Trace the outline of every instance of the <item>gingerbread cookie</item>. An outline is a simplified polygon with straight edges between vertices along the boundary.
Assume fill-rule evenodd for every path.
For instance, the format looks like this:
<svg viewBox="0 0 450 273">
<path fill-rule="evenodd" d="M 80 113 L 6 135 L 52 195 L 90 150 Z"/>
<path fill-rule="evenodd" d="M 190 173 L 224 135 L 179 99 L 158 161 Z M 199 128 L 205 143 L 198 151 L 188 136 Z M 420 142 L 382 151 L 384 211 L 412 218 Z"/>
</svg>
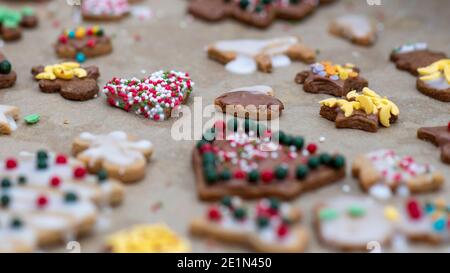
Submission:
<svg viewBox="0 0 450 273">
<path fill-rule="evenodd" d="M 330 23 L 329 30 L 331 34 L 341 37 L 350 41 L 355 44 L 363 46 L 370 46 L 374 44 L 377 38 L 377 29 L 374 23 L 370 19 L 363 15 L 347 14 L 339 17 Z"/>
<path fill-rule="evenodd" d="M 319 0 L 299 0 L 295 1 L 275 0 L 268 1 L 264 0 L 191 0 L 187 11 L 198 18 L 211 22 L 217 22 L 230 17 L 249 25 L 260 28 L 266 28 L 270 26 L 274 20 L 278 18 L 288 20 L 300 20 L 314 12 L 319 4 Z"/>
<path fill-rule="evenodd" d="M 233 115 L 234 116 L 248 118 L 256 120 L 270 120 L 279 117 L 284 109 L 283 103 L 278 99 L 274 97 L 274 90 L 268 86 L 259 85 L 257 86 L 243 87 L 231 90 L 216 98 L 214 102 L 217 109 L 225 113 Z"/>
<path fill-rule="evenodd" d="M 103 87 L 103 92 L 106 96 L 108 102 L 111 106 L 120 108 L 128 112 L 133 112 L 139 115 L 143 115 L 145 118 L 157 121 L 168 119 L 172 116 L 172 112 L 179 109 L 182 104 L 186 103 L 193 89 L 194 83 L 191 79 L 188 73 L 173 71 L 158 71 L 143 79 L 139 79 L 135 78 L 129 79 L 114 78 Z"/>
<path fill-rule="evenodd" d="M 210 237 L 220 241 L 247 246 L 258 252 L 291 252 L 295 253 L 304 252 L 308 243 L 308 234 L 306 230 L 298 225 L 301 218 L 301 214 L 299 210 L 291 207 L 288 203 L 283 203 L 276 199 L 262 199 L 253 207 L 249 209 L 242 205 L 242 201 L 237 197 L 224 197 L 222 201 L 218 204 L 212 205 L 208 208 L 207 216 L 193 220 L 190 225 L 190 232 L 194 235 L 205 237 Z"/>
<path fill-rule="evenodd" d="M 203 140 L 199 141 L 193 152 L 193 168 L 195 173 L 198 196 L 202 200 L 217 200 L 227 195 L 235 195 L 249 199 L 269 196 L 284 199 L 292 199 L 305 192 L 336 182 L 345 177 L 345 159 L 342 155 L 319 152 L 316 144 L 312 143 L 306 144 L 304 137 L 288 135 L 283 132 L 273 133 L 262 124 L 246 119 L 242 128 L 237 119 L 233 118 L 228 123 L 227 127 L 223 121 L 217 121 L 214 127 L 205 132 Z"/>
<path fill-rule="evenodd" d="M 12 87 L 15 83 L 17 78 L 16 72 L 12 70 L 12 66 L 11 64 L 1 52 L 0 53 L 0 89 Z"/>
<path fill-rule="evenodd" d="M 360 70 L 352 64 L 349 63 L 344 65 L 335 65 L 328 61 L 323 61 L 311 65 L 309 70 L 298 73 L 295 78 L 295 82 L 299 84 L 303 84 L 303 88 L 305 92 L 314 93 L 320 93 L 327 94 L 339 97 L 345 96 L 352 90 L 361 91 L 364 87 L 368 87 L 368 81 L 360 76 Z"/>
<path fill-rule="evenodd" d="M 35 14 L 33 9 L 29 7 L 25 7 L 20 11 L 11 10 L 10 8 L 0 7 L 0 27 L 1 25 L 0 34 L 1 38 L 5 41 L 12 41 L 20 39 L 22 36 L 22 28 L 35 28 L 38 24 L 38 19 Z"/>
<path fill-rule="evenodd" d="M 118 182 L 108 178 L 108 173 L 105 171 L 100 171 L 96 176 L 88 174 L 86 169 L 83 163 L 79 161 L 62 154 L 58 154 L 50 153 L 44 150 L 41 150 L 36 153 L 22 155 L 18 158 L 12 157 L 6 158 L 0 168 L 0 181 L 9 185 L 32 187 L 38 189 L 51 189 L 55 191 L 68 192 L 74 192 L 80 197 L 90 200 L 99 206 L 110 205 L 117 205 L 122 202 L 124 193 L 123 186 Z"/>
<path fill-rule="evenodd" d="M 108 54 L 112 52 L 112 45 L 111 40 L 105 33 L 103 29 L 97 26 L 87 28 L 83 27 L 79 27 L 73 30 L 67 29 L 60 35 L 55 45 L 55 50 L 58 57 L 62 58 L 75 59 L 77 62 L 82 63 L 88 58 L 90 58 Z"/>
<path fill-rule="evenodd" d="M 441 160 L 445 163 L 450 164 L 450 121 L 447 126 L 428 127 L 424 127 L 419 129 L 417 135 L 419 139 L 425 140 L 430 142 L 437 146 L 441 149 Z"/>
<path fill-rule="evenodd" d="M 9 135 L 10 134 L 17 129 L 17 121 L 19 118 L 20 109 L 17 106 L 0 105 L 0 134 L 5 134 Z"/>
<path fill-rule="evenodd" d="M 262 72 L 268 73 L 272 72 L 273 68 L 280 67 L 289 66 L 292 61 L 301 61 L 307 63 L 315 62 L 316 55 L 315 50 L 309 48 L 302 43 L 295 37 L 282 37 L 273 39 L 261 40 L 251 39 L 241 40 L 229 40 L 219 41 L 213 44 L 209 45 L 206 49 L 209 58 L 225 65 L 226 70 L 238 74 L 251 74 L 258 70 Z"/>
<path fill-rule="evenodd" d="M 393 150 L 378 150 L 363 155 L 357 156 L 353 163 L 352 170 L 354 177 L 358 178 L 361 188 L 379 199 L 387 199 L 395 192 L 404 195 L 411 193 L 421 193 L 435 191 L 442 187 L 444 180 L 444 176 L 428 164 L 422 164 L 416 161 L 410 156 L 406 156 L 402 157 L 397 155 Z"/>
<path fill-rule="evenodd" d="M 103 169 L 107 171 L 111 178 L 115 178 L 125 183 L 131 183 L 140 180 L 145 176 L 146 166 L 153 152 L 153 146 L 151 142 L 146 140 L 138 140 L 122 131 L 118 131 L 103 135 L 97 135 L 85 132 L 80 134 L 74 141 L 72 147 L 72 152 L 78 159 L 86 164 L 88 170 L 95 173 Z"/>
<path fill-rule="evenodd" d="M 428 66 L 435 62 L 448 57 L 443 52 L 436 52 L 428 49 L 428 45 L 425 43 L 409 43 L 396 48 L 392 52 L 390 56 L 390 60 L 395 63 L 398 69 L 407 71 L 413 75 L 417 77 L 419 68 Z"/>
<path fill-rule="evenodd" d="M 79 63 L 71 62 L 66 62 L 66 63 L 44 66 L 37 66 L 32 68 L 31 72 L 35 80 L 39 82 L 39 87 L 42 92 L 47 93 L 54 93 L 59 92 L 64 99 L 79 101 L 83 101 L 95 98 L 97 96 L 99 89 L 97 82 L 97 80 L 100 75 L 98 67 L 94 66 L 85 67 L 81 67 Z"/>
<path fill-rule="evenodd" d="M 343 251 L 366 251 L 367 247 L 370 242 L 378 242 L 382 247 L 389 244 L 395 232 L 395 228 L 391 221 L 385 216 L 385 212 L 384 207 L 365 197 L 351 196 L 338 196 L 320 202 L 314 209 L 314 214 L 313 218 L 315 230 L 320 242 L 325 245 L 332 248 Z"/>
<path fill-rule="evenodd" d="M 191 248 L 189 242 L 178 235 L 165 224 L 145 224 L 135 226 L 126 230 L 120 231 L 107 237 L 106 247 L 108 252 L 117 253 L 183 253 L 190 252 Z"/>
<path fill-rule="evenodd" d="M 129 1 L 125 0 L 85 0 L 82 2 L 81 9 L 82 15 L 84 20 L 91 20 L 110 21 L 119 20 L 123 18 L 129 14 L 130 10 Z"/>
<path fill-rule="evenodd" d="M 443 59 L 438 61 L 437 61 L 426 67 L 422 67 L 417 70 L 420 76 L 417 80 L 417 89 L 424 94 L 432 98 L 445 102 L 450 102 L 450 59 Z"/>
<path fill-rule="evenodd" d="M 344 128 L 357 129 L 372 132 L 377 132 L 379 126 L 388 127 L 397 121 L 400 112 L 396 105 L 385 97 L 383 98 L 373 91 L 366 87 L 362 89 L 362 93 L 357 93 L 356 91 L 352 91 L 347 94 L 346 99 L 339 99 L 333 98 L 324 100 L 320 102 L 321 106 L 320 113 L 322 117 L 331 121 L 335 122 L 336 128 Z"/>
</svg>

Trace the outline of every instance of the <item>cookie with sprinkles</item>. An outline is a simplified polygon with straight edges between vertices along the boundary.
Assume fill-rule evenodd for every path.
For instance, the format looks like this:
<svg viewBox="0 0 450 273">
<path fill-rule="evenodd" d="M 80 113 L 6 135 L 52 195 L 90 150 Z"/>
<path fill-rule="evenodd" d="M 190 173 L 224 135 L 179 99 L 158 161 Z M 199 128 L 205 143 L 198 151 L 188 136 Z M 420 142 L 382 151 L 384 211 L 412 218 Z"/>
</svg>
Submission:
<svg viewBox="0 0 450 273">
<path fill-rule="evenodd" d="M 288 66 L 294 61 L 300 61 L 306 63 L 311 63 L 315 61 L 316 57 L 316 51 L 301 43 L 299 38 L 291 36 L 269 39 L 250 39 L 228 40 L 218 41 L 207 46 L 206 50 L 209 58 L 224 65 L 227 71 L 237 74 L 250 74 L 259 71 L 266 73 L 271 73 L 274 68 Z"/>
<path fill-rule="evenodd" d="M 209 22 L 216 22 L 221 21 L 227 18 L 233 18 L 248 25 L 260 28 L 268 28 L 276 19 L 293 20 L 298 21 L 311 14 L 316 10 L 319 5 L 319 0 L 296 0 L 294 1 L 284 0 L 204 0 L 191 0 L 188 7 L 188 12 L 196 17 Z"/>
<path fill-rule="evenodd" d="M 334 35 L 342 38 L 348 40 L 354 44 L 362 46 L 372 46 L 376 42 L 377 38 L 377 30 L 376 26 L 372 20 L 363 15 L 353 14 L 346 14 L 337 18 L 331 22 L 329 28 L 329 32 Z"/>
<path fill-rule="evenodd" d="M 56 53 L 59 58 L 69 59 L 73 59 L 82 64 L 87 58 L 91 58 L 109 54 L 111 53 L 113 49 L 110 37 L 106 35 L 104 29 L 98 26 L 88 27 L 89 28 L 82 27 L 78 27 L 74 29 L 65 29 L 58 39 L 54 47 Z"/>
<path fill-rule="evenodd" d="M 130 10 L 129 1 L 127 0 L 84 0 L 81 5 L 81 9 L 82 15 L 84 20 L 91 20 L 110 21 L 119 20 L 123 18 L 129 14 Z"/>
<path fill-rule="evenodd" d="M 379 199 L 389 199 L 394 192 L 402 196 L 411 194 L 431 192 L 439 190 L 442 186 L 445 180 L 443 174 L 430 165 L 417 162 L 412 156 L 399 156 L 392 150 L 378 150 L 362 155 L 357 156 L 353 162 L 352 169 L 353 176 L 357 178 L 362 189 L 368 192 L 373 196 Z"/>
<path fill-rule="evenodd" d="M 33 67 L 31 73 L 36 81 L 38 81 L 40 90 L 45 93 L 59 93 L 65 99 L 77 101 L 83 101 L 95 98 L 97 96 L 99 89 L 97 81 L 100 75 L 98 67 L 96 66 L 81 67 L 80 63 L 72 62 L 65 62 L 65 63 L 43 66 L 42 65 Z"/>
<path fill-rule="evenodd" d="M 422 67 L 417 70 L 420 76 L 417 80 L 416 86 L 419 91 L 425 95 L 437 100 L 445 102 L 450 102 L 450 59 L 444 59 L 437 61 L 426 67 Z"/>
<path fill-rule="evenodd" d="M 264 124 L 246 119 L 240 127 L 238 119 L 234 118 L 228 121 L 226 126 L 224 121 L 217 121 L 213 128 L 206 131 L 202 139 L 193 150 L 192 157 L 193 167 L 196 178 L 196 185 L 199 199 L 207 201 L 217 200 L 229 195 L 236 195 L 248 199 L 267 197 L 275 197 L 283 199 L 293 199 L 301 194 L 326 185 L 334 183 L 345 177 L 345 159 L 341 154 L 323 152 L 319 151 L 316 143 L 307 143 L 303 137 L 290 135 L 283 132 L 271 132 Z"/>
<path fill-rule="evenodd" d="M 278 98 L 274 97 L 274 90 L 268 86 L 261 85 L 257 86 L 243 87 L 226 92 L 215 99 L 214 104 L 218 110 L 227 114 L 234 116 L 253 119 L 256 120 L 271 120 L 279 117 L 284 109 L 284 105 Z"/>
<path fill-rule="evenodd" d="M 415 76 L 418 76 L 418 69 L 422 67 L 426 67 L 437 61 L 447 58 L 446 54 L 442 52 L 433 51 L 429 49 L 427 44 L 422 42 L 417 43 L 408 43 L 403 45 L 396 48 L 392 51 L 390 56 L 390 60 L 395 63 L 397 68 L 408 72 Z"/>
<path fill-rule="evenodd" d="M 303 71 L 297 74 L 294 81 L 299 84 L 303 84 L 304 91 L 310 93 L 316 93 L 327 94 L 339 97 L 346 96 L 351 91 L 355 90 L 359 92 L 365 87 L 368 87 L 368 81 L 364 78 L 360 76 L 360 70 L 352 64 L 348 63 L 344 65 L 336 65 L 328 61 L 323 61 L 310 65 L 310 70 Z"/>
<path fill-rule="evenodd" d="M 188 73 L 181 72 L 173 71 L 158 71 L 143 79 L 134 78 L 128 79 L 118 78 L 114 78 L 103 87 L 103 92 L 106 96 L 108 102 L 111 106 L 120 108 L 128 112 L 133 112 L 138 115 L 142 115 L 147 119 L 158 121 L 169 119 L 174 111 L 178 110 L 182 104 L 186 103 L 194 87 L 194 83 L 191 79 Z"/>
<path fill-rule="evenodd" d="M 417 135 L 418 138 L 423 140 L 428 141 L 440 148 L 441 152 L 441 159 L 445 164 L 450 164 L 450 121 L 447 126 L 425 127 L 419 128 Z"/>
<path fill-rule="evenodd" d="M 404 202 L 404 204 L 398 208 L 398 217 L 395 219 L 399 229 L 406 237 L 412 241 L 423 242 L 433 244 L 450 243 L 450 212 L 449 214 L 450 203 L 443 198 L 437 198 L 430 201 L 422 201 L 414 199 L 410 199 Z"/>
<path fill-rule="evenodd" d="M 40 150 L 35 153 L 23 153 L 18 157 L 7 157 L 4 161 L 0 162 L 0 181 L 5 184 L 19 186 L 27 186 L 39 189 L 49 189 L 62 192 L 68 191 L 73 192 L 83 198 L 90 200 L 99 206 L 103 206 L 108 205 L 115 206 L 121 203 L 124 197 L 124 190 L 122 185 L 117 181 L 108 177 L 108 173 L 102 170 L 95 175 L 90 175 L 82 162 L 63 154 L 57 154 L 49 152 L 45 150 Z"/>
<path fill-rule="evenodd" d="M 235 197 L 225 196 L 220 203 L 210 205 L 205 216 L 193 220 L 190 225 L 190 233 L 199 237 L 212 238 L 226 243 L 230 243 L 249 247 L 253 250 L 259 252 L 291 252 L 295 253 L 304 252 L 307 247 L 309 237 L 307 231 L 299 225 L 301 218 L 301 213 L 299 209 L 292 207 L 287 203 L 282 202 L 275 198 L 265 199 L 261 199 L 254 205 L 248 208 L 244 205 L 239 197 Z"/>
<path fill-rule="evenodd" d="M 125 183 L 130 183 L 138 181 L 145 177 L 146 167 L 153 153 L 153 144 L 147 140 L 138 140 L 134 137 L 122 131 L 116 131 L 108 134 L 104 134 L 98 135 L 86 132 L 81 133 L 73 142 L 72 147 L 72 152 L 78 160 L 84 162 L 89 172 L 94 173 L 104 170 L 108 173 L 110 177 L 117 179 Z"/>
<path fill-rule="evenodd" d="M 1 24 L 0 34 L 1 38 L 5 41 L 14 41 L 20 39 L 22 36 L 22 28 L 35 28 L 38 24 L 38 19 L 33 9 L 29 7 L 25 7 L 18 11 L 14 10 L 4 7 L 0 7 L 0 26 Z"/>
<path fill-rule="evenodd" d="M 4 105 L 0 105 L 0 134 L 4 134 L 9 135 L 14 131 L 17 130 L 17 122 L 19 118 L 20 110 L 18 107 L 14 106 Z"/>
<path fill-rule="evenodd" d="M 313 221 L 315 231 L 320 242 L 327 247 L 342 251 L 366 251 L 370 242 L 376 242 L 384 247 L 390 244 L 395 232 L 395 227 L 392 221 L 387 217 L 383 206 L 366 197 L 345 195 L 347 196 L 336 196 L 320 202 L 313 208 Z M 394 208 L 388 207 L 387 212 L 392 211 Z"/>
<path fill-rule="evenodd" d="M 388 128 L 392 124 L 396 122 L 400 112 L 398 107 L 391 101 L 385 97 L 381 97 L 375 92 L 366 87 L 364 87 L 361 93 L 354 91 L 352 91 L 347 94 L 345 99 L 339 99 L 333 98 L 320 101 L 321 106 L 320 113 L 322 117 L 331 121 L 335 122 L 336 128 L 343 128 L 356 129 L 371 132 L 377 132 L 380 126 Z"/>
<path fill-rule="evenodd" d="M 11 64 L 1 52 L 0 53 L 0 89 L 12 87 L 15 83 L 17 78 L 17 76 L 16 72 L 12 69 L 12 65 Z"/>
</svg>

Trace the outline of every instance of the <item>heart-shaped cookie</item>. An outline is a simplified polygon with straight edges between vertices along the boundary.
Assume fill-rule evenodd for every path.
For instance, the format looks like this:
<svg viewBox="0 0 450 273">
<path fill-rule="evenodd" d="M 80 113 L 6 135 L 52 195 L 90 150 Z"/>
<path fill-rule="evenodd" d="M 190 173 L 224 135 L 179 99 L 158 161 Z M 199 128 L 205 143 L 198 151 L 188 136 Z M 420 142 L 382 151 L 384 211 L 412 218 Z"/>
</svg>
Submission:
<svg viewBox="0 0 450 273">
<path fill-rule="evenodd" d="M 158 71 L 143 79 L 131 78 L 133 79 L 114 78 L 105 85 L 102 92 L 105 94 L 110 105 L 120 108 L 126 111 L 131 111 L 137 114 L 156 121 L 168 119 L 172 116 L 172 111 L 178 108 L 187 101 L 189 96 L 193 89 L 194 84 L 191 80 L 189 74 L 183 72 L 173 71 Z"/>
</svg>

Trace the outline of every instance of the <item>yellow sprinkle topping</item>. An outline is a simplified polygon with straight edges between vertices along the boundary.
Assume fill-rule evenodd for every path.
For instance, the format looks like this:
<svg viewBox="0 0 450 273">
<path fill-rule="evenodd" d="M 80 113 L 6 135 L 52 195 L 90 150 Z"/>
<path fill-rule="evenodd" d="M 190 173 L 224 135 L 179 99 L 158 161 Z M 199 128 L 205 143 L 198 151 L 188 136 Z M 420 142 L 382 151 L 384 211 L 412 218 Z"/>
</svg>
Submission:
<svg viewBox="0 0 450 273">
<path fill-rule="evenodd" d="M 339 106 L 344 113 L 345 117 L 349 117 L 353 114 L 354 110 L 363 110 L 367 115 L 374 114 L 378 114 L 381 124 L 386 127 L 390 127 L 390 120 L 392 115 L 397 116 L 399 115 L 399 109 L 393 102 L 389 100 L 385 97 L 383 98 L 376 93 L 372 90 L 366 87 L 362 91 L 362 93 L 357 93 L 356 91 L 352 91 L 348 93 L 346 99 L 337 99 L 333 98 L 324 100 L 320 102 L 320 104 L 328 107 L 332 107 Z"/>
<path fill-rule="evenodd" d="M 423 81 L 432 81 L 437 80 L 443 78 L 445 78 L 450 85 L 450 59 L 442 59 L 426 67 L 420 68 L 418 69 L 418 73 L 422 76 L 419 78 Z"/>
<path fill-rule="evenodd" d="M 399 219 L 400 216 L 398 211 L 395 207 L 391 206 L 386 206 L 384 210 L 384 214 L 387 219 L 394 222 L 399 220 Z"/>
<path fill-rule="evenodd" d="M 153 225 L 139 225 L 127 230 L 121 231 L 110 236 L 107 240 L 107 244 L 113 253 L 171 253 L 190 252 L 190 246 L 188 242 L 181 238 L 168 227 L 164 224 L 155 224 Z"/>
<path fill-rule="evenodd" d="M 87 72 L 85 69 L 81 68 L 79 63 L 73 62 L 66 62 L 60 64 L 50 65 L 45 67 L 43 72 L 36 75 L 35 78 L 39 80 L 53 80 L 60 79 L 69 80 L 75 77 L 79 78 L 83 78 L 87 76 Z"/>
</svg>

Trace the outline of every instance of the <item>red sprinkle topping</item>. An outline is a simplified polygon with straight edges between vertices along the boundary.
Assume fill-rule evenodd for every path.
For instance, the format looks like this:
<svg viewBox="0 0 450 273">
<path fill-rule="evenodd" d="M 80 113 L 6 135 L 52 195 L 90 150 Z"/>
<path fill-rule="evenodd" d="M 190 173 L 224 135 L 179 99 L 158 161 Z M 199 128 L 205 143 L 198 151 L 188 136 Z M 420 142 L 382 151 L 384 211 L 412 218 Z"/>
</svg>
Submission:
<svg viewBox="0 0 450 273">
<path fill-rule="evenodd" d="M 61 179 L 59 177 L 55 176 L 51 178 L 50 182 L 50 186 L 55 188 L 60 186 L 61 182 Z"/>
<path fill-rule="evenodd" d="M 67 158 L 66 156 L 61 154 L 62 155 L 57 155 L 55 160 L 56 164 L 62 164 L 60 165 L 67 164 Z"/>
<path fill-rule="evenodd" d="M 217 221 L 221 220 L 222 215 L 220 211 L 217 207 L 213 206 L 214 207 L 210 207 L 208 211 L 208 218 L 213 221 Z"/>
<path fill-rule="evenodd" d="M 238 171 L 235 171 L 233 176 L 235 177 L 233 178 L 240 179 L 244 179 L 246 176 L 245 172 L 241 170 L 236 170 Z"/>
<path fill-rule="evenodd" d="M 210 152 L 212 151 L 212 147 L 211 144 L 207 143 L 203 145 L 200 148 L 200 153 L 202 154 L 206 152 Z"/>
<path fill-rule="evenodd" d="M 94 48 L 96 44 L 95 40 L 93 39 L 91 39 L 87 41 L 86 44 L 87 47 Z"/>
<path fill-rule="evenodd" d="M 287 225 L 283 224 L 281 224 L 277 229 L 277 233 L 278 237 L 283 238 L 287 235 L 289 230 Z"/>
<path fill-rule="evenodd" d="M 450 132 L 450 121 L 448 124 L 448 129 Z"/>
<path fill-rule="evenodd" d="M 81 167 L 76 167 L 74 170 L 74 176 L 75 178 L 80 179 L 84 178 L 84 176 L 85 176 L 87 172 L 85 168 Z"/>
<path fill-rule="evenodd" d="M 416 200 L 412 199 L 407 202 L 407 208 L 410 218 L 415 220 L 420 219 L 422 215 L 422 211 L 420 206 L 418 202 Z"/>
<path fill-rule="evenodd" d="M 310 154 L 314 154 L 317 150 L 317 145 L 313 143 L 309 144 L 309 146 L 308 144 L 307 149 Z"/>
<path fill-rule="evenodd" d="M 17 160 L 13 158 L 10 158 L 5 161 L 5 166 L 7 170 L 15 169 L 16 168 L 18 164 Z"/>
<path fill-rule="evenodd" d="M 61 35 L 59 38 L 59 42 L 63 44 L 66 44 L 68 41 L 68 37 L 64 35 Z"/>
<path fill-rule="evenodd" d="M 274 176 L 273 172 L 270 170 L 266 170 L 261 173 L 261 177 L 264 182 L 269 183 L 273 180 Z"/>
<path fill-rule="evenodd" d="M 48 204 L 48 200 L 46 196 L 41 195 L 41 196 L 38 197 L 36 201 L 36 203 L 39 208 L 43 208 Z"/>
</svg>

